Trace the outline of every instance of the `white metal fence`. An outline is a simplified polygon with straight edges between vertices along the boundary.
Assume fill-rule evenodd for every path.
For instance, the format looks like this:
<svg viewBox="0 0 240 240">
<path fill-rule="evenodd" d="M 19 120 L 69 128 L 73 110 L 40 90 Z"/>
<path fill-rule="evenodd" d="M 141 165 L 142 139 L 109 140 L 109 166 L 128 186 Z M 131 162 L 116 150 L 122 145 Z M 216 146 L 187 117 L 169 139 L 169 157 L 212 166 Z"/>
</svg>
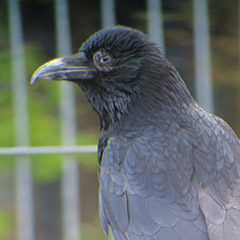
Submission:
<svg viewBox="0 0 240 240">
<path fill-rule="evenodd" d="M 26 89 L 28 80 L 26 78 L 24 58 L 22 26 L 18 0 L 8 0 L 9 18 L 9 24 L 12 54 L 13 86 L 13 91 L 15 115 L 15 131 L 16 147 L 12 148 L 0 148 L 0 155 L 16 155 L 16 185 L 17 197 L 16 201 L 17 211 L 17 240 L 35 240 L 34 223 L 33 186 L 31 168 L 31 154 L 39 154 L 60 153 L 64 154 L 64 167 L 62 181 L 63 217 L 63 238 L 66 240 L 72 240 L 81 239 L 80 224 L 80 214 L 79 204 L 80 198 L 78 189 L 79 179 L 76 160 L 72 154 L 78 154 L 90 152 L 96 152 L 96 146 L 75 146 L 76 138 L 75 134 L 76 130 L 75 115 L 74 96 L 72 86 L 62 83 L 61 92 L 61 104 L 60 104 L 62 123 L 62 147 L 29 147 L 29 140 L 28 117 L 28 98 Z M 209 37 L 208 14 L 207 0 L 193 0 L 194 32 L 196 83 L 197 98 L 201 105 L 209 111 L 213 111 L 212 95 L 210 54 Z M 69 24 L 68 4 L 67 0 L 55 0 L 55 16 L 57 55 L 60 56 L 71 54 L 71 38 Z M 152 39 L 161 45 L 164 53 L 164 33 L 161 0 L 146 0 L 146 10 L 148 14 L 148 32 Z M 114 26 L 117 23 L 115 11 L 115 4 L 114 0 L 102 0 L 101 5 L 102 27 Z"/>
</svg>

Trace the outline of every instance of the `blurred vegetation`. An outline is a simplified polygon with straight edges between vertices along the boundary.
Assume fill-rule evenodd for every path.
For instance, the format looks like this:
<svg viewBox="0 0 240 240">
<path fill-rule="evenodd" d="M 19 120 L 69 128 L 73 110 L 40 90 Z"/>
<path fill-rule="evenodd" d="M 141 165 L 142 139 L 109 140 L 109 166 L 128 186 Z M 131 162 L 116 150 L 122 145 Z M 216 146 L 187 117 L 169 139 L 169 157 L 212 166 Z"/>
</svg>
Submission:
<svg viewBox="0 0 240 240">
<path fill-rule="evenodd" d="M 12 224 L 13 226 L 12 220 L 8 212 L 4 209 L 0 209 L 0 239 L 8 239 L 8 237 L 11 232 L 12 226 L 13 228 Z"/>
<path fill-rule="evenodd" d="M 214 84 L 214 90 L 215 112 L 226 120 L 240 136 L 240 111 L 239 56 L 239 49 L 238 0 L 227 1 L 219 0 L 209 0 L 209 8 L 211 35 L 212 72 Z M 23 25 L 25 48 L 25 57 L 28 80 L 36 68 L 43 63 L 55 57 L 54 0 L 20 0 Z M 194 64 L 192 17 L 192 1 L 163 0 L 165 41 L 166 45 L 166 55 L 179 71 L 194 95 Z M 32 146 L 61 145 L 61 124 L 59 114 L 59 84 L 55 82 L 49 82 L 39 81 L 35 86 L 28 89 L 29 95 L 30 138 Z M 8 23 L 7 0 L 2 0 L 0 4 L 0 131 L 0 147 L 10 147 L 15 145 L 14 134 L 14 113 L 12 97 L 11 62 Z M 97 212 L 97 170 L 96 154 L 79 154 L 77 158 L 81 167 L 88 173 L 81 175 L 80 181 L 89 184 L 81 199 L 83 203 L 88 203 L 90 198 L 94 200 L 87 209 L 88 213 L 93 209 L 91 215 L 83 211 L 83 239 L 105 239 L 96 218 Z M 100 0 L 89 1 L 85 0 L 69 0 L 70 10 L 73 52 L 76 52 L 80 45 L 87 37 L 100 28 Z M 39 155 L 32 157 L 33 173 L 37 198 L 39 198 L 38 192 L 45 193 L 52 186 L 51 191 L 59 191 L 58 186 L 60 179 L 62 167 L 62 155 Z M 77 145 L 97 144 L 99 128 L 97 116 L 93 112 L 80 90 L 76 87 L 75 91 L 76 95 L 77 127 Z M 147 16 L 145 0 L 116 0 L 117 14 L 118 23 L 136 28 L 147 33 L 146 25 Z M 0 198 L 0 239 L 8 239 L 13 233 L 12 229 L 14 224 L 14 206 L 7 203 L 1 204 Z M 0 156 L 0 174 L 6 172 L 13 172 L 14 166 L 14 157 Z M 36 212 L 37 217 L 44 206 L 37 200 L 36 205 L 40 208 Z M 89 196 L 89 191 L 93 191 L 93 195 Z"/>
</svg>

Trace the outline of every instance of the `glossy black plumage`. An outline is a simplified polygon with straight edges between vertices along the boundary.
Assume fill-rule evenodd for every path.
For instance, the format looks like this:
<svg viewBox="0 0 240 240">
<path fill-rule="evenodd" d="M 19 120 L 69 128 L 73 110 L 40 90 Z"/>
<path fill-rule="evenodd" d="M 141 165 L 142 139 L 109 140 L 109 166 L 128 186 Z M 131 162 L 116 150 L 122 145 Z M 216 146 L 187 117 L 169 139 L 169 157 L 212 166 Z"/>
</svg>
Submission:
<svg viewBox="0 0 240 240">
<path fill-rule="evenodd" d="M 50 80 L 65 80 L 75 82 L 81 87 L 92 106 L 99 115 L 101 123 L 101 133 L 98 149 L 99 172 L 100 188 L 99 192 L 100 214 L 101 223 L 106 234 L 110 225 L 115 240 L 208 240 L 240 240 L 240 142 L 230 127 L 221 119 L 206 112 L 196 104 L 180 76 L 172 65 L 163 57 L 157 45 L 151 42 L 147 36 L 133 29 L 122 27 L 114 27 L 97 33 L 84 43 L 77 54 L 52 61 L 39 68 L 33 76 L 32 83 L 39 78 Z"/>
</svg>

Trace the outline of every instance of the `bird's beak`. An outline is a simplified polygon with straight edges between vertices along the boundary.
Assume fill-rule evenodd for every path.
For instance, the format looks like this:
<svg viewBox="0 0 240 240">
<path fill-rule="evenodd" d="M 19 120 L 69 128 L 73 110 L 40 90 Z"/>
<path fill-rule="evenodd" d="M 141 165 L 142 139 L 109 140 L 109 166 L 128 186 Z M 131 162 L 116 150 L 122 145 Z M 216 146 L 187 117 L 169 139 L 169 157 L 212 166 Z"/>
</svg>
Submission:
<svg viewBox="0 0 240 240">
<path fill-rule="evenodd" d="M 31 78 L 30 84 L 33 85 L 38 79 L 49 80 L 49 81 L 54 80 L 60 80 L 75 81 L 92 79 L 93 78 L 94 70 L 91 66 L 88 66 L 88 62 L 84 53 L 79 53 L 74 55 L 66 57 L 58 58 L 52 60 L 44 64 L 37 69 L 33 74 Z"/>
</svg>

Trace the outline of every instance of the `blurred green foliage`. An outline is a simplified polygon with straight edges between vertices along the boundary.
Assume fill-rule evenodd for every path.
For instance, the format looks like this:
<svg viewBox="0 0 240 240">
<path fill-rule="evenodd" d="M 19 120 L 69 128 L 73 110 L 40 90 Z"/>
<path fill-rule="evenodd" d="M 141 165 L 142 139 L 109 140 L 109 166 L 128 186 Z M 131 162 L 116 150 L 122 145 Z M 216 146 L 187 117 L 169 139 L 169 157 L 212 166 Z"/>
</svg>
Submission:
<svg viewBox="0 0 240 240">
<path fill-rule="evenodd" d="M 30 128 L 30 137 L 32 146 L 55 146 L 61 144 L 60 118 L 58 113 L 59 83 L 52 83 L 46 84 L 40 81 L 33 87 L 29 87 L 29 106 Z M 0 82 L 1 86 L 0 91 L 1 92 L 0 97 L 0 146 L 5 147 L 14 146 L 14 113 L 12 104 L 11 87 L 11 82 L 9 74 L 11 73 L 11 60 L 9 52 L 3 51 L 5 52 L 0 52 Z M 46 181 L 53 180 L 61 174 L 61 155 L 53 154 L 55 155 L 42 155 L 32 156 L 33 168 L 34 177 L 38 180 Z M 27 74 L 29 77 L 33 73 L 37 66 L 41 65 L 46 59 L 41 48 L 35 45 L 26 45 L 25 50 L 25 57 L 27 69 Z M 89 145 L 97 143 L 97 135 L 92 133 L 85 133 L 77 136 L 77 145 Z M 96 168 L 97 164 L 96 158 L 96 154 L 80 154 L 77 157 L 80 163 L 88 167 L 92 167 Z M 6 156 L 0 156 L 0 169 L 13 166 L 13 161 L 6 160 Z M 13 157 L 8 157 L 8 159 L 13 159 Z"/>
<path fill-rule="evenodd" d="M 3 209 L 0 208 L 0 239 L 8 239 L 8 236 L 11 231 L 11 230 L 13 227 L 13 222 L 11 216 L 7 210 Z"/>
<path fill-rule="evenodd" d="M 101 228 L 99 222 L 98 224 L 96 223 L 94 224 L 94 228 L 92 224 L 88 224 L 84 223 L 81 225 L 82 229 L 82 239 L 87 240 L 91 240 L 95 239 L 100 240 L 106 240 L 106 237 L 104 233 Z M 98 220 L 95 221 L 98 222 Z M 98 227 L 95 226 L 97 225 Z"/>
</svg>

